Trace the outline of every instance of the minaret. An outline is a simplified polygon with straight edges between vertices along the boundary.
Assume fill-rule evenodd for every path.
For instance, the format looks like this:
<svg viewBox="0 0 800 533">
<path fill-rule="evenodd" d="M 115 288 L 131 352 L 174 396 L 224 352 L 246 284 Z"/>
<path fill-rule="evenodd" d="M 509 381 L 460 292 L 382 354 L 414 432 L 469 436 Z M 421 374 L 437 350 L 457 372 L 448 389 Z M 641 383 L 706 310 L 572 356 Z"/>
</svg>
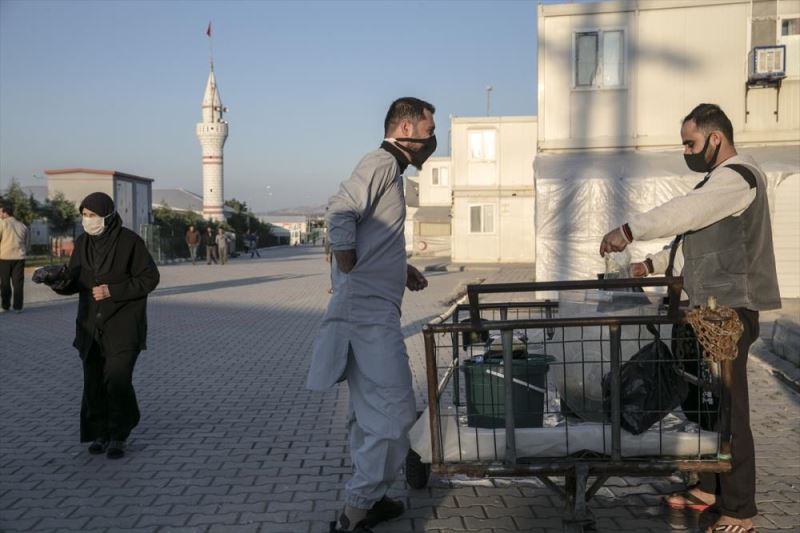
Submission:
<svg viewBox="0 0 800 533">
<path fill-rule="evenodd" d="M 223 112 L 229 111 L 222 106 L 214 74 L 212 61 L 210 65 L 210 71 L 202 105 L 202 122 L 197 124 L 196 133 L 202 148 L 203 171 L 203 216 L 216 221 L 224 220 L 223 209 L 224 198 L 223 179 L 223 147 L 228 135 L 228 123 L 223 120 Z"/>
</svg>

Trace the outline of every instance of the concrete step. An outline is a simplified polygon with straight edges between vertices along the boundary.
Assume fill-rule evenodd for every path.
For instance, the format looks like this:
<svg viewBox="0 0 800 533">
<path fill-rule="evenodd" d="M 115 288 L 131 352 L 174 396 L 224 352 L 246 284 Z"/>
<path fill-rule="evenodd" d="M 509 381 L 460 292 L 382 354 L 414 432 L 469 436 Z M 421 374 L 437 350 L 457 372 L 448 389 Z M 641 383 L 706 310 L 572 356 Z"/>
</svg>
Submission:
<svg viewBox="0 0 800 533">
<path fill-rule="evenodd" d="M 799 367 L 800 367 L 800 320 L 794 317 L 782 316 L 775 321 L 772 336 L 772 344 L 775 354 Z"/>
</svg>

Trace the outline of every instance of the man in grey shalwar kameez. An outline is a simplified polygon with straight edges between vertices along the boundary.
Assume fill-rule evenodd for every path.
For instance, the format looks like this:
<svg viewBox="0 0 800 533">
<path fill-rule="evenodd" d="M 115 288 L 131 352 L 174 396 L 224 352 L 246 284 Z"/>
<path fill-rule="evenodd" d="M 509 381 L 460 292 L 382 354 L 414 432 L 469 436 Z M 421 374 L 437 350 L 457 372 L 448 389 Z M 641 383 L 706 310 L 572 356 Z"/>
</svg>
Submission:
<svg viewBox="0 0 800 533">
<path fill-rule="evenodd" d="M 331 532 L 364 531 L 379 522 L 397 517 L 404 511 L 403 504 L 387 497 L 386 493 L 404 461 L 408 450 L 408 431 L 416 419 L 415 399 L 404 339 L 400 325 L 401 302 L 405 288 L 420 290 L 427 286 L 424 275 L 406 262 L 404 231 L 405 205 L 402 174 L 410 163 L 419 168 L 436 148 L 432 105 L 416 98 L 400 98 L 391 105 L 385 120 L 385 138 L 379 149 L 367 154 L 329 202 L 326 218 L 334 265 L 332 297 L 315 343 L 307 384 L 311 390 L 326 390 L 343 380 L 347 380 L 350 393 L 350 446 L 354 473 L 345 486 L 345 508 L 337 522 L 331 522 Z"/>
</svg>

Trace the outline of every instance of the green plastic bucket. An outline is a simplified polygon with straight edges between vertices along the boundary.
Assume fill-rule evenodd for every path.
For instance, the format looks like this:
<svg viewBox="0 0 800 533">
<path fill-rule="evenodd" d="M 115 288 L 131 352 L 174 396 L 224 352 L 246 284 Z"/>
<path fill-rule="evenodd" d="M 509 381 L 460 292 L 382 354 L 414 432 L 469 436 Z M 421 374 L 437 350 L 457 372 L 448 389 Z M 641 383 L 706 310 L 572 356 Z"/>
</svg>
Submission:
<svg viewBox="0 0 800 533">
<path fill-rule="evenodd" d="M 504 367 L 502 357 L 468 359 L 462 364 L 465 380 L 467 415 L 467 423 L 469 427 L 487 428 L 505 428 L 505 394 Z M 525 358 L 514 358 L 512 376 L 514 380 L 513 401 L 514 424 L 516 428 L 542 427 L 545 395 L 549 364 L 555 357 L 539 354 L 528 354 Z"/>
</svg>

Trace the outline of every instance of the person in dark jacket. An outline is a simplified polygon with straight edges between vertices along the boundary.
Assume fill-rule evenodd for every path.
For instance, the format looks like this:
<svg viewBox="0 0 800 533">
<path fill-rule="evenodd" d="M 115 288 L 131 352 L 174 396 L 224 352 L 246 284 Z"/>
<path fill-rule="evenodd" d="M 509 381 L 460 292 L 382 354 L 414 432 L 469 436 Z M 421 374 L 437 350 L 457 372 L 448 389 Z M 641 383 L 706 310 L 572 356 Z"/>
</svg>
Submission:
<svg viewBox="0 0 800 533">
<path fill-rule="evenodd" d="M 124 227 L 111 197 L 97 191 L 87 196 L 79 207 L 85 232 L 77 238 L 68 267 L 60 279 L 50 283 L 54 291 L 64 295 L 79 293 L 79 298 L 74 345 L 83 361 L 84 382 L 80 422 L 80 441 L 92 443 L 88 449 L 91 454 L 105 453 L 110 459 L 124 456 L 126 439 L 140 420 L 140 413 L 132 381 L 134 366 L 140 351 L 146 349 L 147 324 L 146 315 L 147 297 L 158 285 L 160 278 L 159 272 L 142 239 L 134 232 Z"/>
<path fill-rule="evenodd" d="M 207 264 L 211 264 L 212 260 L 216 265 L 218 261 L 218 250 L 216 238 L 216 234 L 212 230 L 211 226 L 207 226 L 206 232 L 203 236 L 203 244 L 205 245 L 206 249 Z"/>
</svg>

